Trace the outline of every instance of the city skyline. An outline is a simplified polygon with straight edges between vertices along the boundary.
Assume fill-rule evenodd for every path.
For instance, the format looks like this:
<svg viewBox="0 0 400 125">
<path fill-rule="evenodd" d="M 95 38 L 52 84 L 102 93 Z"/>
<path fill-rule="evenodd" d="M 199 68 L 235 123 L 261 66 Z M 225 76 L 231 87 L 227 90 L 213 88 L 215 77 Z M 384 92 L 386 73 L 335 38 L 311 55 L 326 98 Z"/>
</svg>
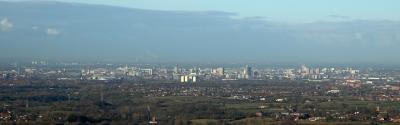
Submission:
<svg viewBox="0 0 400 125">
<path fill-rule="evenodd" d="M 375 1 L 371 0 L 304 0 L 300 1 L 288 0 L 257 0 L 251 1 L 227 0 L 0 0 L 0 124 L 59 125 L 70 124 L 89 125 L 93 124 L 118 125 L 300 125 L 399 125 L 400 121 L 400 61 L 400 0 Z"/>
</svg>

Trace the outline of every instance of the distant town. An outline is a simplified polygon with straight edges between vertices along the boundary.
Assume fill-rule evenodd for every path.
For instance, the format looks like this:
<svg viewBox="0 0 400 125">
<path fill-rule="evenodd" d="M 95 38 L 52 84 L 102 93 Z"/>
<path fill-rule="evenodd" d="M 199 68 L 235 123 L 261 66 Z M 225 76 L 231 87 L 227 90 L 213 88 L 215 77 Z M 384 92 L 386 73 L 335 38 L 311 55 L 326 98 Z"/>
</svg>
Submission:
<svg viewBox="0 0 400 125">
<path fill-rule="evenodd" d="M 365 84 L 373 85 L 376 82 L 384 84 L 389 83 L 400 83 L 399 69 L 393 69 L 378 67 L 358 68 L 338 66 L 334 67 L 312 67 L 305 65 L 300 65 L 297 67 L 260 67 L 255 67 L 251 65 L 233 66 L 223 67 L 225 66 L 207 66 L 201 65 L 197 66 L 193 64 L 189 66 L 186 64 L 182 66 L 178 64 L 175 65 L 171 64 L 103 64 L 99 63 L 95 64 L 63 63 L 56 63 L 50 64 L 46 61 L 33 61 L 29 64 L 19 65 L 17 63 L 13 63 L 6 66 L 0 67 L 3 80 L 45 79 L 48 80 L 94 80 L 103 81 L 126 80 L 144 79 L 145 80 L 160 80 L 187 83 L 194 83 L 200 81 L 214 81 L 245 80 L 303 80 L 319 82 L 335 80 L 337 82 L 341 82 L 346 85 L 357 86 Z"/>
<path fill-rule="evenodd" d="M 239 65 L 217 66 L 178 64 L 112 64 L 51 63 L 40 60 L 35 60 L 30 63 L 11 63 L 0 67 L 0 80 L 1 96 L 0 123 L 11 123 L 28 124 L 32 123 L 51 124 L 79 123 L 84 124 L 97 124 L 101 123 L 114 124 L 208 124 L 241 124 L 264 123 L 287 124 L 400 124 L 400 69 L 393 68 L 371 67 L 363 68 L 338 66 L 326 67 L 309 66 L 306 64 L 288 67 L 264 66 L 247 64 Z"/>
</svg>

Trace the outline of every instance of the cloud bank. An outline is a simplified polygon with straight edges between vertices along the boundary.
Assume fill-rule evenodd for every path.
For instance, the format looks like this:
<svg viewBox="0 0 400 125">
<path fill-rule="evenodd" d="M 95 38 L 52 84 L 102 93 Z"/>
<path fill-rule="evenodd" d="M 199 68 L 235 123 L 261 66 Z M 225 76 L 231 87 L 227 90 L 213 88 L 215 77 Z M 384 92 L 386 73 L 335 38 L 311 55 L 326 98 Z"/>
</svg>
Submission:
<svg viewBox="0 0 400 125">
<path fill-rule="evenodd" d="M 11 30 L 14 26 L 14 24 L 7 18 L 5 18 L 1 20 L 0 23 L 0 27 L 1 31 L 7 31 Z"/>
<path fill-rule="evenodd" d="M 56 29 L 52 28 L 47 28 L 46 31 L 47 35 L 51 36 L 55 36 L 60 34 L 60 31 Z"/>
</svg>

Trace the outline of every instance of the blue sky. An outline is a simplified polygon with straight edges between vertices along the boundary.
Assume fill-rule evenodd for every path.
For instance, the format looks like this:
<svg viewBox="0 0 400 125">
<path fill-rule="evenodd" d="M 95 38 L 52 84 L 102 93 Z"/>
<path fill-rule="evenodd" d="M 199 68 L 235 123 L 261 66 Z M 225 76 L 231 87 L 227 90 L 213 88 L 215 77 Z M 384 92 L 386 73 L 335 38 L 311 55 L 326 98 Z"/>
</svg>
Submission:
<svg viewBox="0 0 400 125">
<path fill-rule="evenodd" d="M 82 60 L 102 60 L 131 61 L 135 59 L 152 62 L 172 62 L 176 61 L 185 62 L 290 62 L 391 62 L 395 63 L 400 62 L 400 15 L 399 5 L 400 1 L 388 0 L 384 2 L 361 0 L 303 0 L 299 2 L 284 0 L 275 1 L 261 0 L 253 0 L 249 2 L 229 0 L 179 0 L 78 0 L 56 0 L 68 2 L 90 3 L 83 5 L 58 3 L 54 4 L 48 4 L 36 1 L 19 3 L 7 2 L 0 3 L 0 57 L 42 58 Z M 240 14 L 239 18 L 246 17 L 260 16 L 269 21 L 260 21 L 259 18 L 232 19 L 230 14 L 225 14 L 210 12 L 199 13 L 198 11 L 220 11 L 231 12 Z M 125 9 L 117 7 L 90 5 L 93 4 L 102 4 L 144 9 L 146 10 Z M 174 10 L 172 11 L 147 11 L 149 10 Z M 7 0 L 11 1 L 23 1 L 21 0 Z"/>
<path fill-rule="evenodd" d="M 174 10 L 197 11 L 207 11 L 211 10 L 233 12 L 238 13 L 241 17 L 262 16 L 269 20 L 288 22 L 302 22 L 325 21 L 356 20 L 400 20 L 400 6 L 400 0 L 383 0 L 385 1 L 377 0 L 300 0 L 302 1 L 294 0 L 253 0 L 249 1 L 241 0 L 57 0 L 57 1 L 86 3 L 95 4 L 102 4 L 146 9 L 161 10 Z"/>
</svg>

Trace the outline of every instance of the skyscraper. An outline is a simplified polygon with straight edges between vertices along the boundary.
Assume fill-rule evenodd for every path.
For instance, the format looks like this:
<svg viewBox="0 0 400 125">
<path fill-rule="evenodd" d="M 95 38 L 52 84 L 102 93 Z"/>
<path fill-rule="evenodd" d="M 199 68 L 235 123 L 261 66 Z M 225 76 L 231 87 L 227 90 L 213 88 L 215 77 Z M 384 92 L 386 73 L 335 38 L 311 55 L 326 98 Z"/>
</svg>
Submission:
<svg viewBox="0 0 400 125">
<path fill-rule="evenodd" d="M 216 71 L 217 75 L 222 76 L 223 76 L 225 71 L 224 72 L 224 68 L 220 67 L 221 68 L 217 68 Z"/>
<path fill-rule="evenodd" d="M 308 75 L 310 71 L 309 68 L 304 65 L 302 65 L 301 68 L 301 74 L 304 75 Z"/>
<path fill-rule="evenodd" d="M 178 65 L 177 64 L 174 68 L 174 70 L 173 70 L 175 74 L 179 74 L 180 73 Z"/>
<path fill-rule="evenodd" d="M 245 66 L 247 67 L 245 67 L 243 72 L 245 80 L 246 79 L 252 79 L 252 73 L 253 75 L 252 70 L 252 68 L 247 65 Z"/>
</svg>

